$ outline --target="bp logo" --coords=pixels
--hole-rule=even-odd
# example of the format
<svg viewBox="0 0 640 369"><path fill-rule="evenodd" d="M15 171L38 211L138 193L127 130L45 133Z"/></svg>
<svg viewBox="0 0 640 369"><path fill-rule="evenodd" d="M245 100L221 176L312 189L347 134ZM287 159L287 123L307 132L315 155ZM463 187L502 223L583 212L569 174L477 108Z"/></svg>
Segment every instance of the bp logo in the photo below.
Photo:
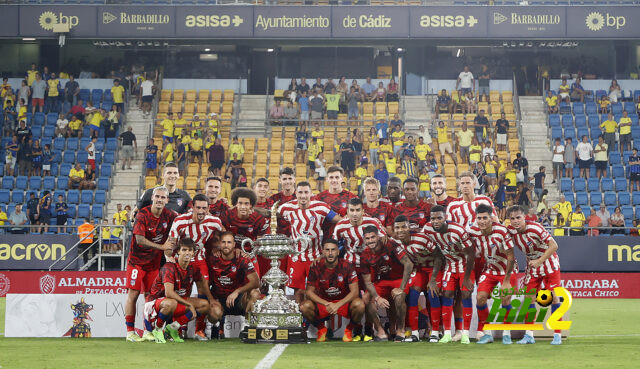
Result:
<svg viewBox="0 0 640 369"><path fill-rule="evenodd" d="M586 26L592 31L597 31L603 28L605 24L604 16L601 14L597 12L593 12L589 14L588 14L585 21L586 22Z"/></svg>
<svg viewBox="0 0 640 369"><path fill-rule="evenodd" d="M56 25L68 25L69 29L73 28L79 24L79 16L67 16L62 13L56 14L50 11L44 11L39 17L38 21L41 28L45 30L53 31Z"/></svg>

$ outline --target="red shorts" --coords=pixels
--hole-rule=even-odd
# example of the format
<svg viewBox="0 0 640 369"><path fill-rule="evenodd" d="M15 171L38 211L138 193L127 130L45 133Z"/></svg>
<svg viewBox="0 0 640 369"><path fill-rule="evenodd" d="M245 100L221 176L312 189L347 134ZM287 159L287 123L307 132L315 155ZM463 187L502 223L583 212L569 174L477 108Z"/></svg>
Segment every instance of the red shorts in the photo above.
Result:
<svg viewBox="0 0 640 369"><path fill-rule="evenodd" d="M88 162L90 166L91 166L94 171L95 171L96 168L95 161L94 159L88 159Z"/></svg>
<svg viewBox="0 0 640 369"><path fill-rule="evenodd" d="M255 270L259 275L260 276L264 275L271 267L271 260L263 257L261 256L257 256L259 270ZM288 258L286 257L280 259L280 270L281 270L286 273L287 271L287 262Z"/></svg>
<svg viewBox="0 0 640 369"><path fill-rule="evenodd" d="M286 286L295 289L306 289L306 279L308 275L312 261L293 261L290 257L287 263L287 273L289 280Z"/></svg>
<svg viewBox="0 0 640 369"><path fill-rule="evenodd" d="M542 283L547 290L552 290L556 287L561 286L561 274L559 270L557 270L552 273L544 276L534 277L533 278L530 274L526 274L524 283L525 283L527 293L533 289L536 292L540 290Z"/></svg>
<svg viewBox="0 0 640 369"><path fill-rule="evenodd" d="M446 272L443 274L442 285L444 291L454 291L458 289L461 291L471 291L467 289L467 288L463 286L464 277L464 273L456 273ZM470 281L475 285L475 277L473 271L469 277Z"/></svg>
<svg viewBox="0 0 640 369"><path fill-rule="evenodd" d="M474 267L474 272L473 270L475 280L478 281L483 274L485 266L486 266L486 260L482 257L477 257L475 258Z"/></svg>
<svg viewBox="0 0 640 369"><path fill-rule="evenodd" d="M416 287L417 290L422 291L427 291L427 285L431 277L433 272L433 268L428 268L422 267L412 273L408 285L410 287ZM443 272L441 268L436 278L437 287L440 289L442 284Z"/></svg>
<svg viewBox="0 0 640 369"><path fill-rule="evenodd" d="M345 304L339 308L337 314L335 315L341 316L348 319L351 319L350 312L349 310L350 304ZM318 311L317 319L323 319L329 316L331 316L330 315L327 310L326 306L317 303ZM339 301L335 300L337 301L329 301L333 303L338 302Z"/></svg>
<svg viewBox="0 0 640 369"><path fill-rule="evenodd" d="M478 288L477 292L486 292L491 294L491 292L497 285L502 283L505 277L500 275L495 275L488 273L483 273L478 280ZM518 279L516 275L512 274L510 278L510 282L512 287L517 288L518 284Z"/></svg>
<svg viewBox="0 0 640 369"><path fill-rule="evenodd" d="M147 271L143 270L140 266L130 265L130 263L127 267L127 288L138 291L142 293L150 292L152 285L156 278L160 270Z"/></svg>
<svg viewBox="0 0 640 369"><path fill-rule="evenodd" d="M374 286L378 295L383 298L389 300L391 297L391 291L396 288L400 288L403 279L397 279L395 280L382 280L374 282ZM408 293L409 291L408 283L403 292Z"/></svg>
<svg viewBox="0 0 640 369"><path fill-rule="evenodd" d="M44 105L44 99L42 98L32 98L32 106L38 106L43 107Z"/></svg>
<svg viewBox="0 0 640 369"><path fill-rule="evenodd" d="M207 264L205 260L199 260L197 259L191 262L191 263L195 269L199 270L200 274L201 275L203 279L209 280L209 272Z"/></svg>

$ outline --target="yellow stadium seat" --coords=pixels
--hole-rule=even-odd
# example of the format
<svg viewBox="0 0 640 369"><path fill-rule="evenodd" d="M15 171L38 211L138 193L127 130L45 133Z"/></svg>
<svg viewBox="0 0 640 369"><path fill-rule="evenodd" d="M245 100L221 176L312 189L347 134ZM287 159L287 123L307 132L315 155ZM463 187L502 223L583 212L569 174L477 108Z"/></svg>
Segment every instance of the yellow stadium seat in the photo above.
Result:
<svg viewBox="0 0 640 369"><path fill-rule="evenodd" d="M375 111L377 116L383 115L386 116L387 114L387 107L385 102L376 102L375 105Z"/></svg>
<svg viewBox="0 0 640 369"><path fill-rule="evenodd" d="M188 165L187 170L187 175L190 176L198 176L200 171L200 165L197 163L192 163Z"/></svg>
<svg viewBox="0 0 640 369"><path fill-rule="evenodd" d="M284 164L289 166L293 165L294 161L294 153L290 151L286 152L284 152L283 158Z"/></svg>
<svg viewBox="0 0 640 369"><path fill-rule="evenodd" d="M214 101L221 101L222 99L222 91L220 90L212 90L211 93L211 100Z"/></svg>
<svg viewBox="0 0 640 369"><path fill-rule="evenodd" d="M514 112L514 106L513 102L506 102L504 103L503 104L503 109L506 115L507 114L513 114Z"/></svg>
<svg viewBox="0 0 640 369"><path fill-rule="evenodd" d="M284 144L284 150L285 154L288 152L292 152L295 148L295 141L292 139L285 139Z"/></svg>
<svg viewBox="0 0 640 369"><path fill-rule="evenodd" d="M265 177L267 172L267 168L266 165L262 164L256 164L255 171L255 175L258 177Z"/></svg>
<svg viewBox="0 0 640 369"><path fill-rule="evenodd" d="M385 120L386 120L387 117L386 114L381 113L377 113L376 116L376 121Z"/></svg>
<svg viewBox="0 0 640 369"><path fill-rule="evenodd" d="M199 188L201 189L205 189L206 187L206 183L207 177L208 176L204 175L200 177L200 183Z"/></svg>
<svg viewBox="0 0 640 369"><path fill-rule="evenodd" d="M285 97L284 96L284 90L280 89L276 89L275 91L274 89L274 98L276 99Z"/></svg>
<svg viewBox="0 0 640 369"><path fill-rule="evenodd" d="M470 113L466 115L466 120L469 124L473 123L474 120L476 116L476 114L472 113Z"/></svg>
<svg viewBox="0 0 640 369"><path fill-rule="evenodd" d="M186 182L186 189L189 190L196 190L198 186L198 178L196 177L187 177Z"/></svg>
<svg viewBox="0 0 640 369"><path fill-rule="evenodd" d="M223 100L233 102L234 98L234 94L235 94L234 90L230 89L226 89L223 93Z"/></svg>
<svg viewBox="0 0 640 369"><path fill-rule="evenodd" d="M182 102L181 100L179 101L173 101L171 104L171 110L174 114L180 112L182 112Z"/></svg>
<svg viewBox="0 0 640 369"><path fill-rule="evenodd" d="M231 102L226 102L226 101L222 103L222 114L227 113L231 114L233 111L233 103Z"/></svg>
<svg viewBox="0 0 640 369"><path fill-rule="evenodd" d="M455 113L457 114L452 114L451 120L454 122L454 125L459 126L460 126L463 124L461 123L465 121L465 114Z"/></svg>
<svg viewBox="0 0 640 369"><path fill-rule="evenodd" d="M490 114L500 114L502 110L500 103L495 102L497 103L492 103L490 106Z"/></svg>
<svg viewBox="0 0 640 369"><path fill-rule="evenodd" d="M182 189L184 189L185 185L185 181L186 177L180 176L176 184L177 188Z"/></svg>
<svg viewBox="0 0 640 369"><path fill-rule="evenodd" d="M167 113L169 110L170 105L168 101L160 101L158 105L158 112L161 113Z"/></svg>
<svg viewBox="0 0 640 369"><path fill-rule="evenodd" d="M489 106L487 102L479 102L478 105L478 111L483 110L486 112L490 111L489 110Z"/></svg>
<svg viewBox="0 0 640 369"><path fill-rule="evenodd" d="M222 113L220 116L220 121L221 125L230 125L232 120L232 116L231 113Z"/></svg>
<svg viewBox="0 0 640 369"><path fill-rule="evenodd" d="M450 94L451 98L454 99L454 98L458 97L458 91L456 90L452 90Z"/></svg>
<svg viewBox="0 0 640 369"><path fill-rule="evenodd" d="M372 102L364 102L363 105L363 115L373 115L374 112L373 111L374 106Z"/></svg>
<svg viewBox="0 0 640 369"><path fill-rule="evenodd" d="M194 88L193 90L187 90L185 93L186 101L195 101L197 96L197 92Z"/></svg>
<svg viewBox="0 0 640 369"><path fill-rule="evenodd" d="M204 115L206 115L208 112L208 103L205 99L205 101L198 101L196 105L196 113L201 116Z"/></svg>
<svg viewBox="0 0 640 369"><path fill-rule="evenodd" d="M157 184L157 178L154 176L146 176L145 179L145 188L147 189L155 187Z"/></svg>
<svg viewBox="0 0 640 369"><path fill-rule="evenodd" d="M399 113L399 103L397 102L389 102L388 104L389 116L393 116L395 114Z"/></svg>
<svg viewBox="0 0 640 369"><path fill-rule="evenodd" d="M198 93L198 100L201 101L206 102L209 100L210 92L209 90L199 90Z"/></svg>
<svg viewBox="0 0 640 369"><path fill-rule="evenodd" d="M184 99L184 90L182 89L176 89L178 90L173 90L173 101L178 101L182 102Z"/></svg>
<svg viewBox="0 0 640 369"><path fill-rule="evenodd" d="M513 102L513 95L512 91L502 91L502 101L505 102Z"/></svg>
<svg viewBox="0 0 640 369"><path fill-rule="evenodd" d="M267 151L268 149L269 143L269 139L267 138L258 138L257 141L257 147L258 151Z"/></svg>
<svg viewBox="0 0 640 369"><path fill-rule="evenodd" d="M491 90L490 93L489 98L490 102L500 102L500 91L495 90Z"/></svg>
<svg viewBox="0 0 640 369"><path fill-rule="evenodd" d="M195 102L193 101L186 101L184 104L184 113L187 114L193 114L195 109Z"/></svg>
<svg viewBox="0 0 640 369"><path fill-rule="evenodd" d="M173 91L164 89L162 90L161 91L161 101L170 101L172 96L172 92Z"/></svg>
<svg viewBox="0 0 640 369"><path fill-rule="evenodd" d="M513 113L506 113L505 111L506 115L506 119L510 122L515 123L516 117L517 116ZM510 127L515 127L515 125L514 124L510 124Z"/></svg>

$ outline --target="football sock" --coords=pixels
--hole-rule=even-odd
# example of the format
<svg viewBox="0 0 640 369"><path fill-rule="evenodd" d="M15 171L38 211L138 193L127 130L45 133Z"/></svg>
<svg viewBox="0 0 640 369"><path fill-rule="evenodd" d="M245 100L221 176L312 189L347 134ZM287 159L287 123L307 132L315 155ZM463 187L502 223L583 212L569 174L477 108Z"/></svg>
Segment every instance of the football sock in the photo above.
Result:
<svg viewBox="0 0 640 369"><path fill-rule="evenodd" d="M484 324L485 324L488 317L489 312L487 307L488 307L486 303L483 305L476 305L478 317L478 331L483 331Z"/></svg>
<svg viewBox="0 0 640 369"><path fill-rule="evenodd" d="M152 326L151 322L150 322L146 319L144 319L145 330L151 332L153 330L153 326Z"/></svg>
<svg viewBox="0 0 640 369"><path fill-rule="evenodd" d="M125 315L125 321L127 332L135 331L135 315Z"/></svg>
<svg viewBox="0 0 640 369"><path fill-rule="evenodd" d="M432 331L438 332L440 330L440 326L442 310L441 306L440 297L436 295L432 296L431 292L427 294L431 306L430 313L430 318L432 327Z"/></svg>
<svg viewBox="0 0 640 369"><path fill-rule="evenodd" d="M551 306L551 310L552 314L562 305L559 303L555 304L552 304ZM561 333L561 330L554 330L554 333ZM562 317L561 317L557 320L561 321L562 319Z"/></svg>
<svg viewBox="0 0 640 369"><path fill-rule="evenodd" d="M407 309L407 317L409 325L412 331L418 331L418 302L420 294L419 292L411 288L409 291Z"/></svg>
<svg viewBox="0 0 640 369"><path fill-rule="evenodd" d="M445 331L446 334L446 332L451 330L451 319L453 312L453 299L444 297L441 298L442 306L442 318Z"/></svg>
<svg viewBox="0 0 640 369"><path fill-rule="evenodd" d="M165 315L164 313L160 312L159 312L157 316L156 322L156 326L158 329L162 329L163 328L165 323L171 316L172 315Z"/></svg>
<svg viewBox="0 0 640 369"><path fill-rule="evenodd" d="M322 328L326 328L325 324L325 320L323 318L322 320L318 320L312 323L318 330Z"/></svg>
<svg viewBox="0 0 640 369"><path fill-rule="evenodd" d="M364 327L364 334L367 336L372 337L374 336L373 325L372 323L366 323Z"/></svg>
<svg viewBox="0 0 640 369"><path fill-rule="evenodd" d="M196 320L196 332L201 331L205 332L204 331L206 328L205 316L198 316Z"/></svg>
<svg viewBox="0 0 640 369"><path fill-rule="evenodd" d="M361 331L361 324L352 320L350 320L346 328L349 329L353 331Z"/></svg>
<svg viewBox="0 0 640 369"><path fill-rule="evenodd" d="M463 329L467 332L470 328L470 326L473 314L473 306L471 298L466 298L468 299L462 299L463 309Z"/></svg>
<svg viewBox="0 0 640 369"><path fill-rule="evenodd" d="M462 330L463 320L463 318L459 318L458 317L454 318L455 327L456 331Z"/></svg>
<svg viewBox="0 0 640 369"><path fill-rule="evenodd" d="M174 315L175 320L181 325L187 324L189 321L193 319L193 315L191 311L189 310L185 313L177 317Z"/></svg>

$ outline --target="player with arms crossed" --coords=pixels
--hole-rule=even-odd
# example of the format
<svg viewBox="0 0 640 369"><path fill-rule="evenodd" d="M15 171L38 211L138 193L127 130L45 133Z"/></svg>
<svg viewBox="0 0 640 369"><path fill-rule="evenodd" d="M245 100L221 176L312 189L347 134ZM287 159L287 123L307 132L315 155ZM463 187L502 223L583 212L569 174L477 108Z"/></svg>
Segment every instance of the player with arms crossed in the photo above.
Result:
<svg viewBox="0 0 640 369"><path fill-rule="evenodd" d="M371 301L366 307L370 315L374 317L374 325L377 331L376 340L386 339L386 334L382 328L376 308L393 309L396 314L396 334L395 341L400 342L404 340L406 305L405 301L409 279L414 267L401 244L392 239L385 240L379 236L379 229L373 226L367 226L364 230L366 248L361 255L361 273L368 291L371 296ZM393 298L393 305L388 301Z"/></svg>
<svg viewBox="0 0 640 369"><path fill-rule="evenodd" d="M429 302L431 327L430 342L435 343L440 339L439 335L441 316L440 290L443 276L442 270L443 256L440 250L421 232L410 232L409 220L403 214L395 218L394 231L396 238L401 242L414 265L414 270L409 281L409 290L407 306L407 317L411 332L411 336L406 338L405 342L419 342L418 311L418 300L421 292L425 292ZM437 274L433 273L434 269L439 270Z"/></svg>
<svg viewBox="0 0 640 369"><path fill-rule="evenodd" d="M222 190L222 182L220 178L215 176L213 177L208 177L206 181L205 193L209 200L209 213L214 216L219 218L230 208L227 204L227 200L223 198L219 198Z"/></svg>
<svg viewBox="0 0 640 369"><path fill-rule="evenodd" d="M467 228L470 238L476 247L476 251L480 251L487 262L483 273L478 280L478 285L476 306L477 310L479 332L483 332L483 327L486 322L489 312L487 304L487 300L493 289L500 283L502 289L508 289L512 287L517 287L517 265L514 254L514 247L512 239L507 227L493 220L493 210L489 205L481 204L475 209L476 217L475 223ZM480 337L478 344L493 343L493 335L489 332ZM506 317L511 309L511 296L504 296L501 305L507 310ZM510 330L505 330L502 339L503 344L512 344Z"/></svg>
<svg viewBox="0 0 640 369"><path fill-rule="evenodd" d="M208 258L211 294L217 299L212 303L212 323L220 322L225 315L238 315L245 316L252 309L255 302L260 296L258 289L260 285L259 278L251 261L246 257L236 252L235 237L232 232L224 231L220 238L219 253L210 253Z"/></svg>
<svg viewBox="0 0 640 369"><path fill-rule="evenodd" d="M424 201L418 198L418 194L419 182L414 178L407 178L403 184L403 191L405 198L404 200L396 204L393 211L394 218L400 215L404 215L409 221L411 230L416 231L420 230L429 220L431 204Z"/></svg>
<svg viewBox="0 0 640 369"><path fill-rule="evenodd" d="M194 255L196 245L190 238L182 238L177 249L177 263L166 263L161 269L153 285L145 306L145 334L150 333L155 339L155 343L166 343L164 336L165 323L167 330L174 342L184 342L179 333L179 328L187 323L198 315L208 316L211 321L211 307L216 303L198 269L193 267L191 261ZM205 293L207 300L190 297L194 281Z"/></svg>
<svg viewBox="0 0 640 369"><path fill-rule="evenodd" d="M556 287L561 286L560 262L557 253L558 245L545 228L537 222L526 221L524 208L518 205L514 205L508 209L511 224L508 228L515 246L526 255L528 263L525 272L525 285L527 293L540 291L542 285L547 289L552 291ZM522 344L534 344L533 331L527 330L525 336L517 343ZM551 345L560 345L562 341L560 330L555 330ZM553 314L560 306L560 299L554 294L551 310ZM531 304L528 309L535 309L535 304Z"/></svg>
<svg viewBox="0 0 640 369"><path fill-rule="evenodd" d="M213 216L209 214L209 199L204 194L197 194L193 200L193 207L191 212L179 216L174 220L170 235L170 240L175 242L183 238L189 238L195 242L196 248L192 262L194 268L198 269L201 276L206 282L207 286L209 278L206 256L209 250L213 249L213 244L218 234L225 230L219 218ZM203 316L196 319L196 329L195 338L199 340L207 340L205 333L206 324ZM198 287L198 291L199 297L204 298L205 291ZM166 260L172 260L172 254L165 252Z"/></svg>
<svg viewBox="0 0 640 369"><path fill-rule="evenodd" d="M380 201L380 182L376 179L372 177L368 177L363 181L364 191L364 199L363 210L367 216L378 219L386 229L388 234L393 234L393 219L392 215L393 207L387 202Z"/></svg>
<svg viewBox="0 0 640 369"><path fill-rule="evenodd" d="M335 165L328 168L327 173L327 177L328 189L316 195L313 199L328 204L333 211L343 217L346 215L349 200L358 197L351 192L343 188L344 174L344 170L340 167ZM334 227L334 223L325 223L323 226L323 234L329 239L333 233Z"/></svg>
<svg viewBox="0 0 640 369"><path fill-rule="evenodd" d="M135 331L136 302L141 292L148 293L158 274L162 260L163 252L167 250L172 250L174 242L169 239L169 235L172 223L177 216L175 212L165 207L168 201L169 193L168 188L160 186L153 189L152 196L153 201L152 205L140 209L137 214L127 263L127 280L128 294L125 306L125 320L127 332L126 341L137 342L142 340L155 341L154 335L145 333L142 339Z"/></svg>
<svg viewBox="0 0 640 369"><path fill-rule="evenodd" d="M473 313L471 297L474 287L474 280L473 269L475 258L475 250L464 228L457 223L445 220L445 210L441 205L436 205L431 210L431 222L426 224L423 229L423 233L440 249L446 260L442 283L444 294L442 300L442 316L445 333L438 343L448 343L452 341L451 328L451 317L453 310L453 298L456 290L460 289L463 308L463 329L461 335L461 343L469 345L469 329ZM440 272L434 267L433 273Z"/></svg>
<svg viewBox="0 0 640 369"><path fill-rule="evenodd" d="M306 290L306 300L299 306L304 317L318 328L317 341L322 342L326 341L327 329L324 322L334 315L338 315L350 320L344 332L343 342L351 342L353 338L353 328L360 324L365 311L365 304L359 297L358 280L355 268L350 262L340 258L338 244L336 240L329 239L324 241L322 257L310 268Z"/></svg>
<svg viewBox="0 0 640 369"><path fill-rule="evenodd" d="M323 235L322 226L324 222L331 222L336 223L343 218L331 210L326 203L319 201L311 200L312 191L309 182L303 181L296 186L296 199L282 205L278 209L278 215L286 220L291 226L291 235L294 239L299 238L309 238L310 240L306 250L301 250L298 244L298 251L304 251L299 255L290 255L287 263L289 279L287 286L295 290L295 297L298 304L303 301L304 292L306 288L306 278L308 274L311 263L322 254L321 245Z"/></svg>

